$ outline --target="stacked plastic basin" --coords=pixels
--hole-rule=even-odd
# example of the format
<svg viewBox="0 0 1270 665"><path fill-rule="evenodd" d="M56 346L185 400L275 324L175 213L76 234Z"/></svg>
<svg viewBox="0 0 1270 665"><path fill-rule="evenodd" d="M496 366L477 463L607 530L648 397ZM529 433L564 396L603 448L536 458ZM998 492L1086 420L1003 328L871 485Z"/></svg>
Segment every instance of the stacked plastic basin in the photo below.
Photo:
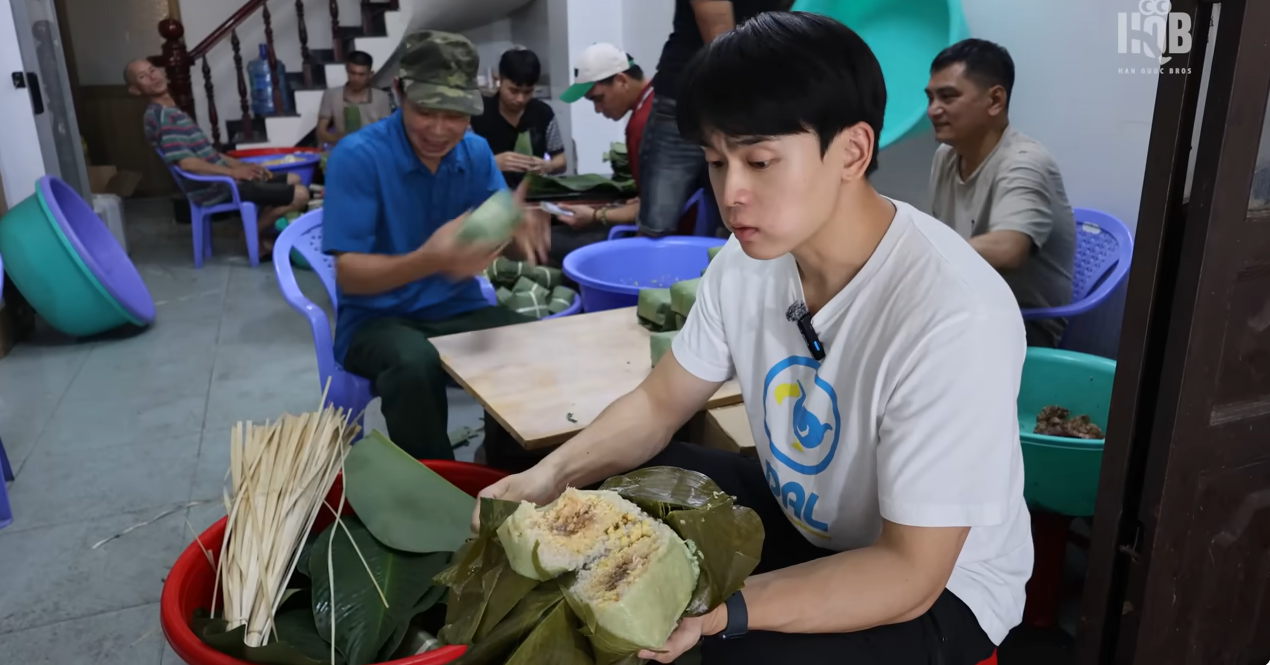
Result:
<svg viewBox="0 0 1270 665"><path fill-rule="evenodd" d="M37 181L35 193L11 209L0 222L0 256L4 257L7 275L35 311L57 330L72 336L90 336L124 325L149 326L155 319L155 306L146 286L124 250L90 206L67 184L51 175Z"/></svg>
<svg viewBox="0 0 1270 665"><path fill-rule="evenodd" d="M673 236L659 239L640 237L616 239L585 246L570 253L564 258L563 267L564 274L579 285L583 312L594 312L636 306L640 289L668 287L677 282L700 277L709 260L706 249L724 244L724 239L700 237Z"/></svg>
<svg viewBox="0 0 1270 665"><path fill-rule="evenodd" d="M1025 496L1029 506L1059 515L1082 517L1093 515L1104 441L1050 436L1034 433L1038 413L1047 406L1059 406L1068 410L1071 416L1086 415L1105 432L1116 365L1113 360L1091 355L1055 349L1028 348L1024 366L1017 405L1025 471Z"/></svg>

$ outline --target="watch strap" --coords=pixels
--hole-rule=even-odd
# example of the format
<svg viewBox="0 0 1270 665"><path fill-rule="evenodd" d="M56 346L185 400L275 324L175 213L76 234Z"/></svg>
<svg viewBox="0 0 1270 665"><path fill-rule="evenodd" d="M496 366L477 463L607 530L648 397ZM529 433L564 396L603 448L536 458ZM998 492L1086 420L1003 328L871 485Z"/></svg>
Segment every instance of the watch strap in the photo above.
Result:
<svg viewBox="0 0 1270 665"><path fill-rule="evenodd" d="M726 626L720 635L722 639L734 639L745 635L748 631L748 611L742 593L738 590L724 602L728 613Z"/></svg>

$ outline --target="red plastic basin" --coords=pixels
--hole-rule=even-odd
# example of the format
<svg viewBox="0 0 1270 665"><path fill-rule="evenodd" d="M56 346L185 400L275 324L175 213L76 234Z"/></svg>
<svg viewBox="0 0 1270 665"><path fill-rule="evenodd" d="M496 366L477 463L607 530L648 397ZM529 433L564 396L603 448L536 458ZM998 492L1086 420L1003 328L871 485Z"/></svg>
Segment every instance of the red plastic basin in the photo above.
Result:
<svg viewBox="0 0 1270 665"><path fill-rule="evenodd" d="M208 562L198 543L191 543L174 564L165 581L161 597L160 619L163 632L174 652L188 665L252 665L246 662L221 653L205 645L190 629L189 621L197 608L209 609L215 583L215 570ZM454 461L425 460L424 464L460 489L474 496L481 490L504 477L506 473L484 466ZM464 653L465 646L447 646L425 654L392 661L383 665L443 665L452 662ZM209 551L218 556L227 520L222 518L199 536L198 540ZM322 510L315 522L314 533L324 529L334 519L328 510ZM343 481L337 478L327 501L337 506ZM346 503L344 513L352 513Z"/></svg>
<svg viewBox="0 0 1270 665"><path fill-rule="evenodd" d="M275 155L303 153L320 153L321 151L316 148L304 147L277 147L273 148L262 148L234 150L225 153L229 156L237 159Z"/></svg>

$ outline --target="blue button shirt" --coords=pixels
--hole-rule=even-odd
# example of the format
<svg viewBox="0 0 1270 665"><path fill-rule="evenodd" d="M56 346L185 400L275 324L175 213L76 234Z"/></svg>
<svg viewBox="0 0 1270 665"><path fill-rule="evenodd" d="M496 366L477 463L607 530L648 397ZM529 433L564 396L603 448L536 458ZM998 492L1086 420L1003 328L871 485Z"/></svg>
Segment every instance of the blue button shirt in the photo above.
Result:
<svg viewBox="0 0 1270 665"><path fill-rule="evenodd" d="M328 158L323 223L323 252L401 255L419 249L440 226L477 206L506 186L486 140L469 131L432 173L414 154L403 129L401 110L392 115L342 139ZM358 326L371 318L394 317L427 320L441 320L489 305L474 278L454 281L436 274L375 296L353 295L340 292L334 349L337 361L342 362L353 333Z"/></svg>

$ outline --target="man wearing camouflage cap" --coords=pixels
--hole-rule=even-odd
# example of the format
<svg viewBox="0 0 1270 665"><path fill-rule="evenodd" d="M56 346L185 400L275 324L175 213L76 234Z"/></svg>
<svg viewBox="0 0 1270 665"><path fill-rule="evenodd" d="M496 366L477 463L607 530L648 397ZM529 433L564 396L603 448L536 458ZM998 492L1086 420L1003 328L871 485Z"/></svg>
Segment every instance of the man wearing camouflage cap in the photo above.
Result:
<svg viewBox="0 0 1270 665"><path fill-rule="evenodd" d="M460 35L423 30L406 36L391 61L397 62L393 87L401 108L391 116L341 140L329 157L323 225L323 251L334 256L340 303L334 343L336 360L349 372L368 378L379 396L391 439L419 459L454 459L448 437L445 375L430 337L524 322L530 319L509 310L488 305L474 276L483 271L503 249L495 244L459 242L455 236L467 213L506 186L487 141L467 131L471 117L484 111L477 85L478 55L470 41ZM527 209L513 243L523 258L541 260L546 254L548 221L544 212ZM523 206L523 187L515 198Z"/></svg>

